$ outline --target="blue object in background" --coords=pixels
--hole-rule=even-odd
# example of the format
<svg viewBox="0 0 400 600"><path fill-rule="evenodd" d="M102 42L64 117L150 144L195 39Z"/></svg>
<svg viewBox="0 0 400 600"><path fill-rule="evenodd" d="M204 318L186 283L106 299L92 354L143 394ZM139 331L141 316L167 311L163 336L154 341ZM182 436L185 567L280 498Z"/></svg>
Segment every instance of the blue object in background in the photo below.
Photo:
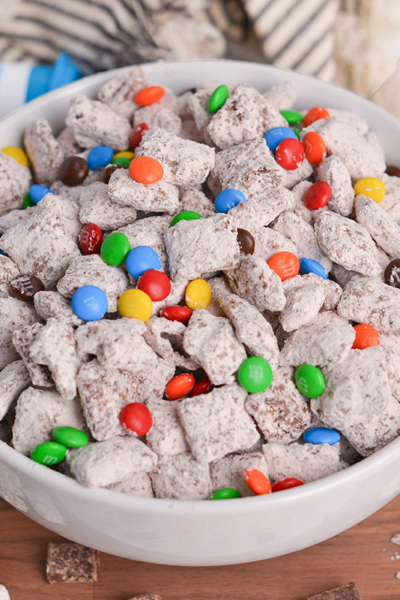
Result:
<svg viewBox="0 0 400 600"><path fill-rule="evenodd" d="M50 189L45 186L39 184L35 184L30 187L29 191L29 195L32 201L36 204L47 194L49 193L54 194L54 192Z"/></svg>
<svg viewBox="0 0 400 600"><path fill-rule="evenodd" d="M228 211L236 206L241 202L247 203L245 196L241 191L234 189L226 189L219 193L216 198L215 203L215 208L218 213L228 213Z"/></svg>
<svg viewBox="0 0 400 600"><path fill-rule="evenodd" d="M295 132L291 129L287 127L276 127L271 129L264 134L264 138L270 150L275 151L280 143L285 139L290 138L297 139Z"/></svg>
<svg viewBox="0 0 400 600"><path fill-rule="evenodd" d="M310 429L303 434L303 438L306 443L310 443L316 445L326 443L332 445L340 441L341 435L337 431L327 428L319 427Z"/></svg>
<svg viewBox="0 0 400 600"><path fill-rule="evenodd" d="M80 318L85 321L92 321L101 319L106 314L108 306L108 300L104 291L97 286L87 285L76 290L72 297L71 303L74 313Z"/></svg>
<svg viewBox="0 0 400 600"><path fill-rule="evenodd" d="M312 259L306 258L300 258L300 273L303 274L313 273L321 277L326 280L328 277L326 272L323 266L318 262Z"/></svg>
<svg viewBox="0 0 400 600"><path fill-rule="evenodd" d="M114 155L114 149L108 146L100 145L92 148L89 153L86 160L90 169L93 170L106 166L110 163Z"/></svg>
<svg viewBox="0 0 400 600"><path fill-rule="evenodd" d="M137 279L145 272L151 269L159 270L161 267L161 262L157 253L153 248L146 246L138 246L130 251L126 259L126 266L131 276Z"/></svg>

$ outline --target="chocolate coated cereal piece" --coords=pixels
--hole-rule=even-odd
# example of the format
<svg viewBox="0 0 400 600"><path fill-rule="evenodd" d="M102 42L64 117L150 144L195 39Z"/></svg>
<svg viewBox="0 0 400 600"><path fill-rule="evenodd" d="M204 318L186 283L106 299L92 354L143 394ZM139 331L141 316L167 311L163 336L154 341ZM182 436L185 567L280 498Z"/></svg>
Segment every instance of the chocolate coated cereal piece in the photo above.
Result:
<svg viewBox="0 0 400 600"><path fill-rule="evenodd" d="M274 85L261 95L273 106L279 111L284 110L290 110L293 108L296 98L297 93L296 88L296 84L292 81L285 81L285 82Z"/></svg>
<svg viewBox="0 0 400 600"><path fill-rule="evenodd" d="M163 181L176 185L193 185L202 183L206 180L209 173L214 164L214 157L215 153L214 149L206 145L182 139L177 136L158 127L154 127L145 133L138 148L135 151L136 156L149 156L155 159L161 163L164 170Z"/></svg>
<svg viewBox="0 0 400 600"><path fill-rule="evenodd" d="M272 480L279 481L288 477L294 477L299 479L306 483L321 479L344 469L346 465L340 461L339 444L332 445L326 444L315 445L307 443L301 444L295 442L289 445L285 445L274 443L269 443L263 446L262 450L265 457L268 469Z"/></svg>
<svg viewBox="0 0 400 600"><path fill-rule="evenodd" d="M324 366L341 362L346 360L352 347L355 337L355 332L353 327L349 324L329 323L325 325L314 324L306 327L302 327L293 333L286 340L280 358L282 365L298 366L302 364L310 364L316 366Z"/></svg>
<svg viewBox="0 0 400 600"><path fill-rule="evenodd" d="M81 147L77 143L74 137L73 133L72 128L66 126L56 138L65 156L71 156L76 154L81 151Z"/></svg>
<svg viewBox="0 0 400 600"><path fill-rule="evenodd" d="M243 346L236 337L228 319L214 316L204 309L196 309L191 317L183 338L183 347L187 354L203 368L211 381L215 385L219 385L233 383L234 379L233 375L247 356Z"/></svg>
<svg viewBox="0 0 400 600"><path fill-rule="evenodd" d="M255 420L259 428L268 442L275 442L281 444L288 444L299 439L303 432L311 426L311 413L305 399L299 392L293 381L293 369L287 367L274 370L272 382L268 389L263 392L249 395L245 403L246 410Z"/></svg>
<svg viewBox="0 0 400 600"><path fill-rule="evenodd" d="M324 181L330 185L332 192L331 197L327 205L331 210L347 217L352 212L354 201L354 192L350 174L347 168L338 156L333 155L324 159L317 168L316 173L318 181Z"/></svg>
<svg viewBox="0 0 400 600"><path fill-rule="evenodd" d="M16 264L9 258L0 254L0 297L9 297L10 293L9 283L20 275L19 270Z"/></svg>
<svg viewBox="0 0 400 600"><path fill-rule="evenodd" d="M234 221L237 227L246 229L253 233L257 232L265 226L269 225L276 217L285 211L293 210L295 203L294 197L291 191L283 187L279 187L266 194L258 201L253 199L251 203L247 203L242 202L238 205L229 211L229 215Z"/></svg>
<svg viewBox="0 0 400 600"><path fill-rule="evenodd" d="M151 479L156 498L172 499L179 500L205 500L209 498L211 494L211 484L208 464L202 464L193 458L194 457L188 452L170 456L160 456L157 467L150 474Z"/></svg>
<svg viewBox="0 0 400 600"><path fill-rule="evenodd" d="M359 223L364 226L371 236L382 249L391 256L396 256L400 254L400 227L391 217L391 216L369 197L362 195L357 195L355 202L355 206L356 218Z"/></svg>
<svg viewBox="0 0 400 600"><path fill-rule="evenodd" d="M118 299L122 293L128 289L128 279L122 268L107 265L99 255L93 254L94 255L80 256L71 261L65 275L57 282L57 290L65 297L70 299L78 288L88 285L92 285L100 288L106 293L108 301L108 307L107 312L111 313L116 312Z"/></svg>
<svg viewBox="0 0 400 600"><path fill-rule="evenodd" d="M30 356L30 349L32 344L35 340L38 333L43 327L43 325L39 323L33 323L35 324L23 327L14 331L12 339L13 344L19 354L22 358L33 385L39 387L54 387L54 382L47 366L37 364Z"/></svg>
<svg viewBox="0 0 400 600"><path fill-rule="evenodd" d="M97 582L99 578L100 564L100 559L97 551L79 544L70 542L58 544L50 541L47 551L46 577L49 584L63 583L76 583Z"/></svg>
<svg viewBox="0 0 400 600"><path fill-rule="evenodd" d="M155 352L165 360L175 366L190 370L195 370L200 367L193 359L186 355L183 349L183 337L187 327L184 324L177 321L171 321L165 318L153 317L146 322L147 331L144 334L144 339Z"/></svg>
<svg viewBox="0 0 400 600"><path fill-rule="evenodd" d="M399 224L400 222L400 178L396 176L391 176L384 174L381 179L385 186L386 191L385 196L381 203L380 202L380 207L384 210Z"/></svg>
<svg viewBox="0 0 400 600"><path fill-rule="evenodd" d="M149 212L167 212L173 214L176 212L179 206L179 191L177 187L164 181L163 179L155 183L148 185L140 183L134 180L127 169L117 169L111 176L108 186L108 194L111 200L119 204L130 206L138 210Z"/></svg>
<svg viewBox="0 0 400 600"><path fill-rule="evenodd" d="M321 593L311 597L307 600L362 600L361 595L355 587L355 583L350 583L345 586Z"/></svg>
<svg viewBox="0 0 400 600"><path fill-rule="evenodd" d="M98 101L93 101L82 95L77 95L71 99L69 110L65 120L66 126L71 127L76 141L82 148L91 148L98 145L103 145L110 146L116 151L124 151L129 149L129 139L131 131L131 126L128 119L118 114L106 104Z"/></svg>
<svg viewBox="0 0 400 600"><path fill-rule="evenodd" d="M214 203L201 191L193 187L189 187L184 189L180 203L179 208L179 212L188 210L197 212L204 217L210 217L215 216L216 212Z"/></svg>
<svg viewBox="0 0 400 600"><path fill-rule="evenodd" d="M0 216L0 234L4 234L7 230L12 228L29 219L36 210L36 206L32 207L28 207L22 210L13 210Z"/></svg>
<svg viewBox="0 0 400 600"><path fill-rule="evenodd" d="M237 241L237 230L232 218L225 215L218 215L211 218L188 221L182 220L168 230L164 236L169 263L170 272L172 280L195 279L205 273L233 268L239 265L240 251Z"/></svg>
<svg viewBox="0 0 400 600"><path fill-rule="evenodd" d="M326 210L326 207L316 210L311 210L307 209L304 203L304 196L306 192L312 184L311 181L302 181L295 185L291 191L295 199L295 205L292 212L293 212L299 217L308 223L312 225L316 218L321 210Z"/></svg>
<svg viewBox="0 0 400 600"><path fill-rule="evenodd" d="M0 312L1 316L0 327L0 371L11 362L20 358L12 342L12 336L14 331L26 325L30 325L39 321L39 317L34 309L31 305L11 297L0 298Z"/></svg>
<svg viewBox="0 0 400 600"><path fill-rule="evenodd" d="M159 101L151 105L140 107L135 111L133 118L133 126L135 127L142 123L146 123L150 129L156 128L160 128L170 133L180 136L182 125L182 121L179 114L178 99L171 90L165 89L165 94Z"/></svg>
<svg viewBox="0 0 400 600"><path fill-rule="evenodd" d="M2 420L13 403L17 399L21 392L29 386L31 381L29 374L22 360L18 360L8 364L0 373L0 421Z"/></svg>
<svg viewBox="0 0 400 600"><path fill-rule="evenodd" d="M286 126L287 122L273 106L256 90L248 84L238 84L223 106L213 116L207 127L207 132L215 144L221 149L225 149L235 145L262 137L266 131L274 127Z"/></svg>
<svg viewBox="0 0 400 600"><path fill-rule="evenodd" d="M146 441L149 447L160 456L166 455L170 456L187 452L189 449L182 426L179 419L178 410L179 401L168 401L156 399L150 399L147 404L153 419L153 423L152 427L146 436Z"/></svg>
<svg viewBox="0 0 400 600"><path fill-rule="evenodd" d="M33 167L36 183L47 186L54 182L58 177L59 168L64 159L64 152L60 144L53 135L51 128L46 119L40 118L30 125L25 131L24 140L24 144Z"/></svg>
<svg viewBox="0 0 400 600"><path fill-rule="evenodd" d="M28 168L20 164L11 157L1 152L0 155L0 212L20 208L22 207L23 198L29 189L32 182L31 174Z"/></svg>
<svg viewBox="0 0 400 600"><path fill-rule="evenodd" d="M136 220L137 213L134 208L116 203L108 197L108 189L107 185L101 182L96 182L84 187L81 194L80 203L81 207L80 209L79 218L82 224L94 223L100 227L103 231L112 231L125 226Z"/></svg>
<svg viewBox="0 0 400 600"><path fill-rule="evenodd" d="M349 125L353 127L362 135L367 138L369 133L369 126L367 121L361 117L355 112L334 108L327 108L331 118L336 118L343 123Z"/></svg>
<svg viewBox="0 0 400 600"><path fill-rule="evenodd" d="M10 600L10 596L7 589L4 585L0 585L0 600Z"/></svg>
<svg viewBox="0 0 400 600"><path fill-rule="evenodd" d="M30 348L30 358L38 364L47 366L49 368L57 390L64 399L72 401L76 394L76 378L80 363L76 348L73 328L65 323L54 318L47 319L45 326L38 331Z"/></svg>
<svg viewBox="0 0 400 600"><path fill-rule="evenodd" d="M109 490L125 494L132 496L140 497L153 498L154 496L150 478L147 473L138 473L129 478L128 480L107 486L106 486Z"/></svg>
<svg viewBox="0 0 400 600"><path fill-rule="evenodd" d="M260 311L269 310L273 312L278 312L284 309L286 301L281 280L277 274L271 269L263 259L256 256L248 255L242 257L238 268L229 270L225 272L233 292L254 306Z"/></svg>
<svg viewBox="0 0 400 600"><path fill-rule="evenodd" d="M139 64L133 67L120 73L104 84L100 89L97 95L99 100L106 103L116 112L127 119L131 119L135 111L139 108L134 100L137 92L149 85L148 80L144 73L143 69Z"/></svg>
<svg viewBox="0 0 400 600"><path fill-rule="evenodd" d="M294 290L300 289L309 285L321 285L325 290L325 296L323 304L323 310L332 310L336 308L342 296L342 289L340 285L329 279L324 279L314 273L309 273L304 275L298 275L288 279L283 282L284 293L287 295Z"/></svg>
<svg viewBox="0 0 400 600"><path fill-rule="evenodd" d="M68 325L77 326L83 323L83 322L74 312L69 301L56 291L43 291L35 294L34 299L34 305L39 316L46 320L52 317L54 317L64 322Z"/></svg>
<svg viewBox="0 0 400 600"><path fill-rule="evenodd" d="M267 261L274 255L279 252L284 252L282 251L290 252L297 256L298 254L297 248L291 240L280 233L280 232L270 228L264 227L254 234L255 246L254 254L259 257Z"/></svg>
<svg viewBox="0 0 400 600"><path fill-rule="evenodd" d="M270 324L255 307L245 300L231 293L219 293L218 300L224 312L229 319L235 330L236 337L247 349L250 355L259 356L267 360L273 370L278 366L279 349L275 335Z"/></svg>
<svg viewBox="0 0 400 600"><path fill-rule="evenodd" d="M21 393L17 401L15 421L13 427L12 447L23 454L29 454L37 445L50 439L52 430L59 426L69 426L83 430L87 429L78 400L64 400L59 393L54 390L41 390L30 387Z"/></svg>
<svg viewBox="0 0 400 600"><path fill-rule="evenodd" d="M104 487L129 480L135 474L152 471L157 466L157 455L142 442L132 436L115 437L106 441L91 443L82 448L70 450L67 456L67 462L71 472L79 483L87 487Z"/></svg>
<svg viewBox="0 0 400 600"><path fill-rule="evenodd" d="M259 439L259 434L252 419L245 410L244 405L247 394L246 390L234 382L233 384L213 389L210 393L191 398L181 400L178 407L179 416L184 429L192 453L195 459L201 462L212 462L220 459L228 453L251 448Z"/></svg>
<svg viewBox="0 0 400 600"><path fill-rule="evenodd" d="M290 190L294 187L300 182L306 180L312 176L314 171L313 165L306 159L304 159L299 166L295 169L285 171L285 178L282 185Z"/></svg>
<svg viewBox="0 0 400 600"><path fill-rule="evenodd" d="M286 298L286 304L279 317L280 322L285 332L290 332L304 326L309 325L314 321L324 303L325 297L325 290L320 284L316 283L299 288L294 289L288 292Z"/></svg>
<svg viewBox="0 0 400 600"><path fill-rule="evenodd" d="M165 232L169 230L170 225L172 218L166 215L164 216L152 216L138 220L118 230L119 232L124 234L128 239L132 248L139 246L148 246L157 252L162 266L161 270L168 272L168 259L165 247L164 236Z"/></svg>
<svg viewBox="0 0 400 600"><path fill-rule="evenodd" d="M268 471L264 456L261 452L252 452L254 453L236 454L231 454L215 462L210 464L210 472L212 488L213 492L229 487L235 489L240 493L242 497L252 496L253 494L245 483L245 471L256 469L262 473L268 478Z"/></svg>

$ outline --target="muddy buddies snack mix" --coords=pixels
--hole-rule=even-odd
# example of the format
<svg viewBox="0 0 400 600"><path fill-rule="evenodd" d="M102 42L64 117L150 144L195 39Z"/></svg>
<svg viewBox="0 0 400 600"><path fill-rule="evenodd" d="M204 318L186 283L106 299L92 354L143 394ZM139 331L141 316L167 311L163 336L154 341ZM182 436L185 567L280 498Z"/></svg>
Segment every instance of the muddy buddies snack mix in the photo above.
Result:
<svg viewBox="0 0 400 600"><path fill-rule="evenodd" d="M347 111L318 107L296 113L299 123L290 122L296 91L292 82L259 91L244 82L227 87L208 82L179 96L148 81L142 69L134 66L103 85L96 100L80 95L72 99L61 134L42 117L27 128L19 161L0 152L0 420L14 449L49 467L63 462L62 471L86 487L99 487L134 496L180 500L223 499L274 493L337 473L393 441L400 432L400 180L387 169L379 141L364 119ZM54 582L65 576L55 570Z"/></svg>

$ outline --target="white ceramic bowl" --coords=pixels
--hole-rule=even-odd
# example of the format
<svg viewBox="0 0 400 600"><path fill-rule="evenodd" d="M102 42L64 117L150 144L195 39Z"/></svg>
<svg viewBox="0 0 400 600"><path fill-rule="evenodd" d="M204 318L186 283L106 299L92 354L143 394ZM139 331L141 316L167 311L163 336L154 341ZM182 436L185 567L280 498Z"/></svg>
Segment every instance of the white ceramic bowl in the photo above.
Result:
<svg viewBox="0 0 400 600"><path fill-rule="evenodd" d="M285 554L316 544L349 528L381 508L400 492L400 437L378 453L347 469L317 482L266 497L255 497L216 502L184 502L136 498L100 489L87 489L66 477L34 462L0 441L0 496L32 519L62 536L105 552L132 559L163 564L189 566L225 565L260 560ZM297 109L322 105L355 111L369 122L371 129L377 132L386 152L389 163L399 164L397 145L400 135L400 122L378 107L353 93L311 77L255 63L216 60L208 61L159 62L145 65L144 69L154 83L167 86L180 93L205 80L230 84L245 81L263 92L274 84L290 79L296 83L298 92ZM0 122L0 147L20 144L25 127L39 117L46 117L57 132L61 129L71 96L81 92L93 98L98 89L116 73L112 71L87 78L43 96L15 112Z"/></svg>

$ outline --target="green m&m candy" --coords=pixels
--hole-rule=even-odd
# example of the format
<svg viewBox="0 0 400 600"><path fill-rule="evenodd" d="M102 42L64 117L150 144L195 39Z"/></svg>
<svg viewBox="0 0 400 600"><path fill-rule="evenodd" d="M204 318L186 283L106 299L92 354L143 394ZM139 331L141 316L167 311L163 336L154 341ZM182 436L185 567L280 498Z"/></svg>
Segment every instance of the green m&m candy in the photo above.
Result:
<svg viewBox="0 0 400 600"><path fill-rule="evenodd" d="M53 430L53 437L55 441L67 447L76 448L82 447L86 445L89 441L88 435L82 431L78 429L68 426L62 426L64 427L59 427Z"/></svg>
<svg viewBox="0 0 400 600"><path fill-rule="evenodd" d="M223 489L218 491L213 494L210 499L213 500L222 500L227 499L240 498L241 496L240 492L235 489L231 488L225 488Z"/></svg>
<svg viewBox="0 0 400 600"><path fill-rule="evenodd" d="M260 357L250 357L243 361L238 370L238 379L240 384L250 393L256 393L264 391L270 386L273 377L272 370L268 362L264 359Z"/></svg>
<svg viewBox="0 0 400 600"><path fill-rule="evenodd" d="M283 110L279 113L285 118L289 125L293 125L295 124L303 121L303 116L299 112L292 110Z"/></svg>
<svg viewBox="0 0 400 600"><path fill-rule="evenodd" d="M31 200L29 192L27 192L24 198L23 203L23 209L27 209L26 208L35 206L35 203Z"/></svg>
<svg viewBox="0 0 400 600"><path fill-rule="evenodd" d="M188 211L183 211L177 214L172 221L170 226L172 227L172 226L176 225L179 221L186 220L186 221L195 220L203 218L200 214L194 211Z"/></svg>
<svg viewBox="0 0 400 600"><path fill-rule="evenodd" d="M122 264L131 250L131 246L127 237L121 233L113 233L105 238L101 246L100 254L104 262L109 265L114 266Z"/></svg>
<svg viewBox="0 0 400 600"><path fill-rule="evenodd" d="M111 161L111 164L116 165L120 165L126 168L128 168L130 164L131 160L130 161L127 157L123 157L121 156L116 158Z"/></svg>
<svg viewBox="0 0 400 600"><path fill-rule="evenodd" d="M297 137L299 140L300 138L300 129L296 128L292 128L292 129Z"/></svg>
<svg viewBox="0 0 400 600"><path fill-rule="evenodd" d="M67 448L63 445L57 442L53 441L48 441L38 445L31 453L31 457L34 461L47 466L51 466L59 463L64 460L67 452Z"/></svg>
<svg viewBox="0 0 400 600"><path fill-rule="evenodd" d="M228 97L229 93L228 87L224 84L215 89L209 98L208 107L209 112L214 113L218 111L222 107L226 101Z"/></svg>
<svg viewBox="0 0 400 600"><path fill-rule="evenodd" d="M297 369L294 376L296 386L300 393L309 399L316 398L322 395L325 389L325 380L321 371L315 366L306 364L299 367Z"/></svg>

